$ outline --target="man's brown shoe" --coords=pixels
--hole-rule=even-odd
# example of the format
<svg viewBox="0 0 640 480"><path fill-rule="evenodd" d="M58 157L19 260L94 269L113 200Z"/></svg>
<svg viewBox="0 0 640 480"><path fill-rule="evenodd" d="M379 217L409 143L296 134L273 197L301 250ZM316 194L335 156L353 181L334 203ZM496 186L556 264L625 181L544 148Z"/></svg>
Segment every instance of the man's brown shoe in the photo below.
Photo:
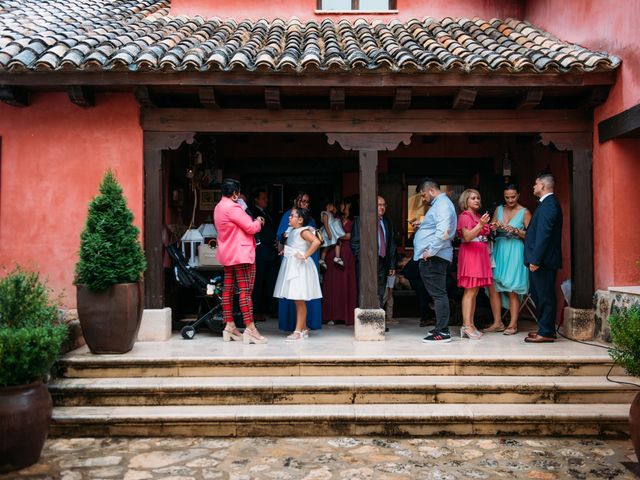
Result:
<svg viewBox="0 0 640 480"><path fill-rule="evenodd" d="M545 337L536 334L535 336L528 336L523 340L527 343L551 343L555 342L555 338Z"/></svg>

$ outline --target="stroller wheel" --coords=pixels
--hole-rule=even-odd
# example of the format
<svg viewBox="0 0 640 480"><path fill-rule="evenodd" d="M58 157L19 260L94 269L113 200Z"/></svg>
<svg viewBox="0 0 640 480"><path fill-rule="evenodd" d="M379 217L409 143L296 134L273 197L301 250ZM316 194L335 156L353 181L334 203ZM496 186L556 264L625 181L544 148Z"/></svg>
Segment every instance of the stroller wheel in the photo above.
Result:
<svg viewBox="0 0 640 480"><path fill-rule="evenodd" d="M191 326L186 326L182 328L181 333L182 337L185 339L193 339L196 333L196 330Z"/></svg>

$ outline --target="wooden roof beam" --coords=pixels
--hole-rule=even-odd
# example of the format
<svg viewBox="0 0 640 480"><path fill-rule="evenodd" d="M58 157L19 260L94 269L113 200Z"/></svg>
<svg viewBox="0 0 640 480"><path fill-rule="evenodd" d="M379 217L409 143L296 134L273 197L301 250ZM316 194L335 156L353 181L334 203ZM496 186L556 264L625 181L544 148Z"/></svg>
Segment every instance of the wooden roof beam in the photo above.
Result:
<svg viewBox="0 0 640 480"><path fill-rule="evenodd" d="M471 108L475 102L477 94L477 90L473 89L461 88L456 94L453 100L452 108L455 110L465 110Z"/></svg>
<svg viewBox="0 0 640 480"><path fill-rule="evenodd" d="M86 108L95 107L95 98L94 93L92 88L84 86L74 85L76 86L68 86L67 93L71 102L81 107Z"/></svg>
<svg viewBox="0 0 640 480"><path fill-rule="evenodd" d="M533 109L540 105L543 95L543 89L529 89L518 99L516 107L517 109L524 110Z"/></svg>
<svg viewBox="0 0 640 480"><path fill-rule="evenodd" d="M264 91L265 101L266 108L271 111L278 111L282 109L280 87L265 87Z"/></svg>
<svg viewBox="0 0 640 480"><path fill-rule="evenodd" d="M150 88L146 86L138 86L134 88L134 96L139 105L143 107L156 107L158 106L153 94Z"/></svg>
<svg viewBox="0 0 640 480"><path fill-rule="evenodd" d="M419 88L448 86L454 88L547 88L555 86L583 88L615 84L616 72L551 73L498 74L496 73L484 74L432 73L417 74L381 73L368 73L364 75L357 75L352 72L334 73L303 73L298 75L243 73L234 71L233 75L226 72L207 72L207 86L246 86L313 87L331 88L340 85L346 88L355 87L414 87ZM0 73L0 85L29 87L83 85L107 87L112 85L123 86L154 85L177 86L202 86L202 72L180 72L170 73L146 72L55 72L43 72Z"/></svg>
<svg viewBox="0 0 640 480"><path fill-rule="evenodd" d="M21 88L17 87L12 87L6 86L4 87L0 87L0 100L5 103L12 106L19 107L25 107L29 105L29 100L27 91Z"/></svg>
<svg viewBox="0 0 640 480"><path fill-rule="evenodd" d="M610 90L609 87L595 87L589 91L580 103L580 107L590 109L594 108L600 105L606 101Z"/></svg>
<svg viewBox="0 0 640 480"><path fill-rule="evenodd" d="M215 109L221 108L217 101L215 93L215 89L212 87L199 87L198 91L199 101L204 108Z"/></svg>
<svg viewBox="0 0 640 480"><path fill-rule="evenodd" d="M346 96L344 88L340 88L334 87L335 88L330 88L329 92L330 100L330 107L332 111L343 111L345 108Z"/></svg>
<svg viewBox="0 0 640 480"><path fill-rule="evenodd" d="M409 87L397 87L395 93L393 107L393 111L405 111L409 109L411 104L412 96L412 89Z"/></svg>

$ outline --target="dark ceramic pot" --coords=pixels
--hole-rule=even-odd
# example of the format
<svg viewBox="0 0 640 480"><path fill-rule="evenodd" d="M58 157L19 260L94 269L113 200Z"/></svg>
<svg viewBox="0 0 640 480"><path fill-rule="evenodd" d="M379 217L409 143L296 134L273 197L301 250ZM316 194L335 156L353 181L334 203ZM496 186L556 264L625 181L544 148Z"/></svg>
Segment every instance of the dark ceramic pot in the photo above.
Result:
<svg viewBox="0 0 640 480"><path fill-rule="evenodd" d="M143 309L143 293L142 282L137 283L117 284L102 292L96 293L81 285L77 285L77 301L78 315L85 340L92 353L99 354L109 354L126 353L132 349L137 337Z"/></svg>
<svg viewBox="0 0 640 480"><path fill-rule="evenodd" d="M47 435L52 412L52 400L48 390L40 380L32 384L0 388L0 473L24 468L37 462L40 457Z"/></svg>
<svg viewBox="0 0 640 480"><path fill-rule="evenodd" d="M632 402L629 414L630 432L631 439L635 450L636 456L640 462L640 393L638 393Z"/></svg>

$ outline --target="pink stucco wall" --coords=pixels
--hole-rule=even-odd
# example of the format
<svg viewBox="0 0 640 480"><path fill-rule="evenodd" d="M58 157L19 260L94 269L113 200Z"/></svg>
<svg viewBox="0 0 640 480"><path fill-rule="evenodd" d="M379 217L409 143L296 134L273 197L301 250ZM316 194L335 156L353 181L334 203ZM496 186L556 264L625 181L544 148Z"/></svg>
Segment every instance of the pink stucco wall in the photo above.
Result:
<svg viewBox="0 0 640 480"><path fill-rule="evenodd" d="M266 18L267 19L279 18L288 19L292 17L296 17L302 20L316 20L326 18L338 19L345 18L351 19L358 18L401 19L432 17L438 19L446 17L479 17L488 19L492 18L521 17L523 13L523 2L519 0L430 0L426 2L422 0L397 0L397 14L388 14L367 15L359 14L340 14L316 13L317 0L248 0L223 2L214 0L172 0L171 7L171 15L199 15L206 17L232 18L237 20Z"/></svg>
<svg viewBox="0 0 640 480"><path fill-rule="evenodd" d="M56 293L63 293L63 305L70 308L75 307L75 289L72 284L79 245L79 237L86 218L88 202L97 194L99 184L106 168L114 169L135 217L136 226L142 227L143 201L143 172L142 131L139 125L139 108L131 95L117 94L97 95L95 108L83 109L71 103L65 93L32 95L29 108L16 108L0 103L0 137L2 141L0 157L0 265L10 269L17 263L42 273Z"/></svg>
<svg viewBox="0 0 640 480"><path fill-rule="evenodd" d="M552 32L564 40L619 56L623 60L616 81L605 104L596 109L594 119L594 131L600 121L640 103L640 30L637 25L640 20L640 3L636 0L583 0L569 2L565 0L538 0L526 2L525 18L537 26ZM640 236L640 221L634 221L638 217L636 205L630 198L629 193L637 189L640 176L640 140L612 140L600 145L596 135L593 154L595 275L596 288L640 283L640 269L635 265L640 258L640 248L637 240Z"/></svg>

